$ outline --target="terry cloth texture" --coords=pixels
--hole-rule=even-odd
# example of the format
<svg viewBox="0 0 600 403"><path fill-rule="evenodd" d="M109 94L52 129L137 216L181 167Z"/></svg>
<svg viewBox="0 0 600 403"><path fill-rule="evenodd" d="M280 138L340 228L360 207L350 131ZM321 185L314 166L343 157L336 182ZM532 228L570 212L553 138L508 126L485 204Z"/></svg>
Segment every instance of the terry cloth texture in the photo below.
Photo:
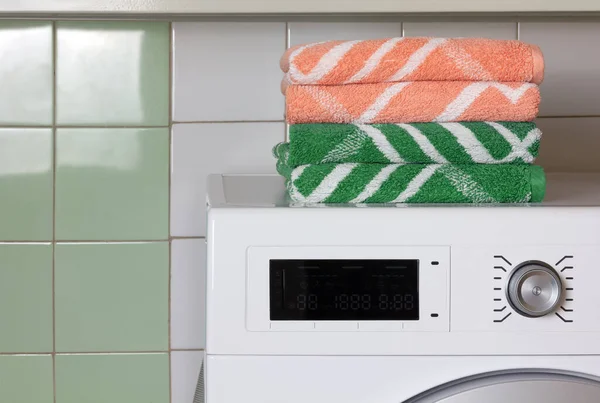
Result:
<svg viewBox="0 0 600 403"><path fill-rule="evenodd" d="M280 143L273 150L275 157L286 160L288 165L292 167L309 164L342 163L378 163L382 164L397 163L440 164L448 163L457 164L532 164L537 156L542 133L533 122L453 122L449 123L431 123L358 125L346 124L303 124L291 125L289 129L289 143Z"/></svg>
<svg viewBox="0 0 600 403"><path fill-rule="evenodd" d="M305 165L295 168L291 168L280 162L277 170L285 177L289 195L292 201L305 204L323 203L510 203L540 202L545 194L545 177L542 167L530 165L462 165L440 164L431 165L415 164L360 164L354 163L311 165Z"/></svg>
<svg viewBox="0 0 600 403"><path fill-rule="evenodd" d="M412 82L344 85L336 86L313 86L295 85L288 88L286 94L286 116L289 124L308 123L402 123L425 122L490 121L531 121L537 116L540 99L539 89L537 85L529 83L489 82L438 82L429 81L425 82Z"/></svg>
<svg viewBox="0 0 600 403"><path fill-rule="evenodd" d="M412 81L493 81L541 83L543 79L544 65L542 53L537 46L514 40L501 40L466 38L447 39L443 38L395 38L375 40L341 41L332 41L294 46L281 57L280 66L286 74L283 87L289 84L320 85L333 85Z"/></svg>

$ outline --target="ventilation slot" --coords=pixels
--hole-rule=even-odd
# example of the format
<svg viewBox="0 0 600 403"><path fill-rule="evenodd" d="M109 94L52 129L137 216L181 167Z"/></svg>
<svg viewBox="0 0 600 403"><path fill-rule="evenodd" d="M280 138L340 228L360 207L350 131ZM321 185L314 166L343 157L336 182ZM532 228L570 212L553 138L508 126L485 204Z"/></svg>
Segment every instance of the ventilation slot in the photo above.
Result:
<svg viewBox="0 0 600 403"><path fill-rule="evenodd" d="M205 403L205 395L204 374L204 360L203 360L200 371L197 386L195 392L193 403Z"/></svg>

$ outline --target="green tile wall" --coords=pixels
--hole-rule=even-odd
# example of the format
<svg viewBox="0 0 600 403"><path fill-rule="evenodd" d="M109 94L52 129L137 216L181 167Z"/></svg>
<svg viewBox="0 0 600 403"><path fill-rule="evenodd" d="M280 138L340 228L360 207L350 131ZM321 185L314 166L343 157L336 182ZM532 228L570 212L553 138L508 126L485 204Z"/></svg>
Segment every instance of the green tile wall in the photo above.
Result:
<svg viewBox="0 0 600 403"><path fill-rule="evenodd" d="M0 403L57 403L170 402L169 291L170 261L169 226L170 24L165 22L115 21L0 21L0 87L0 289Z"/></svg>
<svg viewBox="0 0 600 403"><path fill-rule="evenodd" d="M56 357L56 403L107 403L111 402L136 403L167 402L169 398L169 361L167 353L157 354L120 354L83 356L85 355L60 355Z"/></svg>

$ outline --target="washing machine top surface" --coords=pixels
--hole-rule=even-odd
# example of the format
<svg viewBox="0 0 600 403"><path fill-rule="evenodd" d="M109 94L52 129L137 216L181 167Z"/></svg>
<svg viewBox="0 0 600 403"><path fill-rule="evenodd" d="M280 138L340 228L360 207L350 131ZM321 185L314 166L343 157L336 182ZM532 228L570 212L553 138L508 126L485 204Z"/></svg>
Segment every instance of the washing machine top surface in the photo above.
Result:
<svg viewBox="0 0 600 403"><path fill-rule="evenodd" d="M293 207L300 207L287 198L284 179L278 175L225 175L215 174L209 176L207 191L207 201L209 206L218 208L253 207L274 207L278 208ZM530 204L503 204L487 205L482 207L508 207L523 208L554 206L573 207L580 206L600 207L600 174L594 173L556 173L547 175L547 189L545 198L542 203ZM431 204L372 204L367 207L431 207L437 205ZM482 205L453 205L465 207L481 207ZM355 207L355 205L335 205L335 207ZM319 205L305 206L306 207L314 207ZM441 206L450 206L446 204Z"/></svg>

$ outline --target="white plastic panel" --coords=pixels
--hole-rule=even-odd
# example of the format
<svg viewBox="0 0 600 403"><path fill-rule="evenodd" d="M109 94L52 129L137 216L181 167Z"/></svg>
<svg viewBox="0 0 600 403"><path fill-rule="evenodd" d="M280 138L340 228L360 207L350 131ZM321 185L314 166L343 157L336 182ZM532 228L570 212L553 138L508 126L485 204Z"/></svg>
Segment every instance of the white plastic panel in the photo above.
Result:
<svg viewBox="0 0 600 403"><path fill-rule="evenodd" d="M208 354L381 355L477 355L600 354L598 318L588 314L599 311L600 296L595 295L597 277L596 262L600 262L600 215L597 207L484 207L316 208L244 208L231 206L210 209L208 223L207 350ZM402 329L389 330L382 322L382 327L355 331L324 331L304 330L248 331L246 270L248 266L248 248L269 247L274 245L284 249L319 247L324 250L348 250L346 257L360 256L360 249L376 251L380 257L384 249L413 250L450 245L451 261L451 331L410 331L412 324L403 322ZM507 321L506 328L487 330L493 323L493 268L494 254L505 254L516 262L533 259L546 260L551 264L557 263L556 256L570 253L575 256L579 274L575 277L579 288L584 287L588 290L576 296L576 314L582 317L556 329L538 325L547 319L524 319L526 330ZM267 306L268 293L264 293L263 306ZM511 319L522 320L514 314Z"/></svg>
<svg viewBox="0 0 600 403"><path fill-rule="evenodd" d="M598 246L533 246L521 247L500 245L493 248L479 248L457 247L452 249L452 313L451 332L469 331L506 332L529 332L600 331L600 299L595 285L600 284L600 272L598 268L600 253ZM528 318L520 315L512 309L506 298L506 284L512 270L520 263L533 260L542 261L554 267L559 274L563 285L563 297L560 306L556 312L539 318Z"/></svg>
<svg viewBox="0 0 600 403"><path fill-rule="evenodd" d="M465 377L493 371L511 370L516 371L531 368L579 372L595 376L600 375L600 356L560 357L529 357L517 356L495 357L484 356L476 357L395 357L391 356L367 357L345 356L341 357L259 356L209 356L207 363L208 378L207 389L207 403L231 402L292 403L330 403L334 402L355 403L400 403L420 393L442 384ZM596 400L572 400L566 395L563 402L578 403L592 403ZM526 402L507 398L505 402L516 403ZM484 398L471 403L487 403ZM526 400L531 403L544 403L537 400ZM234 388L231 382L232 378L236 380Z"/></svg>
<svg viewBox="0 0 600 403"><path fill-rule="evenodd" d="M448 305L449 247L421 247L371 246L333 247L249 247L247 254L247 292L246 317L248 330L253 331L285 330L291 331L448 331L449 327ZM337 321L337 323L321 323L313 321L287 321L283 323L270 320L269 315L269 259L419 259L419 289L420 319L416 321L404 321L401 327L396 323L392 323L388 326L381 322L374 326L371 321ZM434 260L440 264L431 265ZM432 317L432 313L438 316Z"/></svg>

